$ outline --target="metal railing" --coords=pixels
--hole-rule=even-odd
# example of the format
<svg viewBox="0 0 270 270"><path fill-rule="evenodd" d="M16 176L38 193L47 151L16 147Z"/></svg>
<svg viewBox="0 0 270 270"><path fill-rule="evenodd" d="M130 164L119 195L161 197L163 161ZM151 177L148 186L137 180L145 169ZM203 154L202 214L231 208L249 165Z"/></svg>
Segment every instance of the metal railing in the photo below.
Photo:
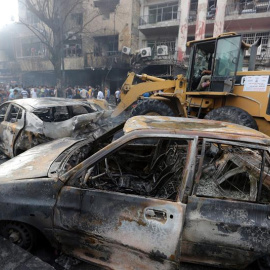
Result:
<svg viewBox="0 0 270 270"><path fill-rule="evenodd" d="M101 68L105 67L116 66L124 64L130 64L130 60L129 57L125 57L127 56L122 54L124 53L117 51L103 51L101 55L97 55L93 53L86 53L85 56L85 67L88 68Z"/></svg>
<svg viewBox="0 0 270 270"><path fill-rule="evenodd" d="M264 47L266 48L262 48L260 55L257 55L256 59L260 62L262 62L269 61L270 59L270 47Z"/></svg>
<svg viewBox="0 0 270 270"><path fill-rule="evenodd" d="M193 23L196 22L198 12L197 9L197 4L191 4L189 16L189 23ZM213 4L212 6L208 7L206 17L207 22L212 22L215 18L216 12L216 8Z"/></svg>
<svg viewBox="0 0 270 270"><path fill-rule="evenodd" d="M237 15L252 14L257 13L261 13L270 12L270 1L268 0L267 1L263 1L259 2L251 1L248 2L231 4L226 6L226 16Z"/></svg>
<svg viewBox="0 0 270 270"><path fill-rule="evenodd" d="M151 14L143 16L140 17L139 25L154 24L156 24L160 22L171 21L179 21L180 15L180 13L178 12L166 12L168 13L155 14Z"/></svg>

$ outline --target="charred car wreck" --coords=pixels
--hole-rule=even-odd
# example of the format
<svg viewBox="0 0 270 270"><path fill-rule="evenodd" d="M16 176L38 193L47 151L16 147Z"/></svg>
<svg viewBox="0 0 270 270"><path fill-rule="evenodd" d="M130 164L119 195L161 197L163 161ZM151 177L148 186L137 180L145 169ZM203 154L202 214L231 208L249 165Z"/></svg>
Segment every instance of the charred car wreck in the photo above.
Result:
<svg viewBox="0 0 270 270"><path fill-rule="evenodd" d="M97 139L91 138L79 142L71 138L60 139L31 149L8 161L0 166L0 206L2 210L0 214L0 231L3 236L10 239L26 249L31 249L35 243L35 233L42 233L55 247L72 256L115 270L130 269L178 269L180 260L195 263L202 263L231 268L242 269L255 261L264 259L269 255L270 225L269 221L270 183L270 158L269 154L270 138L260 132L241 126L213 121L164 117L138 116L128 120L124 126L120 126L103 135Z"/></svg>
<svg viewBox="0 0 270 270"><path fill-rule="evenodd" d="M15 156L39 144L55 139L66 137L74 137L79 138L87 136L92 133L98 136L106 130L105 123L101 121L110 115L111 111L98 109L95 104L71 100L55 98L45 98L41 99L20 99L4 103L0 107L0 150L9 157Z"/></svg>

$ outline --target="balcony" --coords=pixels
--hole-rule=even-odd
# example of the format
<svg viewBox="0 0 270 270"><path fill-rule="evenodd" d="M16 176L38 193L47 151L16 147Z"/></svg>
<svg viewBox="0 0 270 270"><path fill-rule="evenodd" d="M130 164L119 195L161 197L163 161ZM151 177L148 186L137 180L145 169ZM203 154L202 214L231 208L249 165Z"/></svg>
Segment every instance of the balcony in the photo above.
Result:
<svg viewBox="0 0 270 270"><path fill-rule="evenodd" d="M259 16L263 15L260 13L266 13L270 12L270 1L266 0L268 1L259 1L255 3L256 2L248 2L248 1L244 3L243 4L239 3L228 5L226 7L226 16L238 16L240 15L245 16L252 17L256 14L260 15ZM269 16L269 14L264 14L267 16Z"/></svg>
<svg viewBox="0 0 270 270"><path fill-rule="evenodd" d="M256 62L258 65L270 67L270 47L266 47L262 49L261 54L256 57Z"/></svg>
<svg viewBox="0 0 270 270"><path fill-rule="evenodd" d="M130 61L130 60L129 56L125 55L120 52L116 51L108 51L106 52L105 52L100 55L96 55L93 53L86 53L85 56L85 68L94 70L95 69L102 69L116 67L129 67Z"/></svg>
<svg viewBox="0 0 270 270"><path fill-rule="evenodd" d="M180 13L178 12L162 12L164 13L159 13L146 15L140 17L139 26L139 30L140 30L146 34L149 34L151 31L151 34L155 34L155 30L163 29L168 27L170 28L165 30L168 31L174 31L174 29L177 31L179 25L180 19Z"/></svg>
<svg viewBox="0 0 270 270"><path fill-rule="evenodd" d="M270 19L270 0L264 1L258 1L257 2L253 1L247 1L243 4L238 3L229 5L226 6L225 15L225 27L229 33L231 31L238 32L243 32L252 30L261 32L265 31L269 31ZM237 19L237 24L232 23Z"/></svg>

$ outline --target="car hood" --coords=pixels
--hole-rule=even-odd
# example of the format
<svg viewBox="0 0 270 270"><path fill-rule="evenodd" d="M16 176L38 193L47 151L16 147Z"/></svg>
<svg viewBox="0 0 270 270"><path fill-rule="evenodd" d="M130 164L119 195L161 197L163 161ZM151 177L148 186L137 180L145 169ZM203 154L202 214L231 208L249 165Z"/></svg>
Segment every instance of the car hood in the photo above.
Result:
<svg viewBox="0 0 270 270"><path fill-rule="evenodd" d="M0 165L0 182L12 180L29 179L34 178L47 177L49 168L55 159L64 151L79 141L71 138L63 138L37 146Z"/></svg>

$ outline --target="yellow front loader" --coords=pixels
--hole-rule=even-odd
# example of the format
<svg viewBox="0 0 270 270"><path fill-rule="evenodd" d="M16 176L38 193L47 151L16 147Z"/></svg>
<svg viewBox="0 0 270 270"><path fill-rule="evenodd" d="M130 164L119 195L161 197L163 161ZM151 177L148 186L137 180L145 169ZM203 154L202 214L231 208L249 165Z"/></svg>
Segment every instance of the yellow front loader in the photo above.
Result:
<svg viewBox="0 0 270 270"><path fill-rule="evenodd" d="M132 109L131 115L140 115L144 114L189 117L194 117L226 121L247 126L251 128L258 129L270 136L270 104L269 100L270 82L270 71L254 71L257 48L260 44L260 40L251 46L243 42L241 36L234 33L227 33L214 38L210 38L199 41L192 41L186 45L191 47L191 51L189 67L186 76L178 75L176 79L171 80L167 80L151 76L145 74L139 75L132 73L129 74L121 89L121 101L116 108L112 116L116 117L136 102L136 107ZM248 71L241 71L245 50L251 50ZM139 77L143 82L137 84L133 84L135 77ZM142 96L146 93L152 94L148 99Z"/></svg>

